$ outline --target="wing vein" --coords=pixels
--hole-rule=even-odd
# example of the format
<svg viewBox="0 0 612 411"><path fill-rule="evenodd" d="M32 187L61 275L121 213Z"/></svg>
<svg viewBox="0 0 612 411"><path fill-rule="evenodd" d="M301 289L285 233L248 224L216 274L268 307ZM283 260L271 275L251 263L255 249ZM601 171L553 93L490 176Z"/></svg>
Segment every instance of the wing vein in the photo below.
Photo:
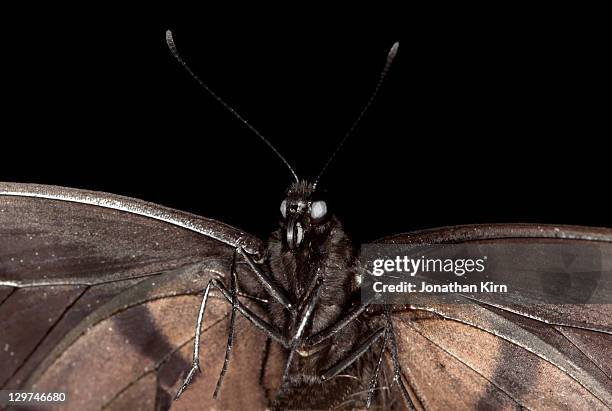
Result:
<svg viewBox="0 0 612 411"><path fill-rule="evenodd" d="M501 305L497 305L468 296L461 294L459 294L463 297L473 301L479 304L492 307L514 314L527 318L541 322L548 325L555 326L559 326L579 329L583 329L589 331L612 335L612 331L604 329L598 328L591 328L587 326L582 326L574 324L562 323L554 321L549 321L539 317L526 314L519 311L511 309L507 307Z"/></svg>
<svg viewBox="0 0 612 411"><path fill-rule="evenodd" d="M582 381L576 373L587 379L590 377L583 369L567 358L556 349L522 327L518 327L521 331L534 337L543 344L549 347L555 356L560 356L573 369L569 370L562 365L562 361L558 358L556 359L559 363L552 359L546 357L543 353L533 349L526 344L512 339L511 337L500 332L494 332L486 328L462 319L447 316L435 311L430 311L446 319L464 324L470 326L488 333L504 340L531 353L561 371L585 389L599 401L603 404L608 407L608 402L601 397L609 394L597 381L592 380L594 387L589 386L586 382ZM425 311L429 310L421 309ZM492 314L496 314L490 311Z"/></svg>
<svg viewBox="0 0 612 411"><path fill-rule="evenodd" d="M12 288L12 289L2 301L0 301L0 307L3 304L16 292L17 288L15 287Z"/></svg>
<svg viewBox="0 0 612 411"><path fill-rule="evenodd" d="M88 286L88 287L124 281L128 280L146 278L164 274L168 271L161 271L159 272L141 274L130 277L126 277L113 279L105 279L103 278L97 281L87 281L77 278L76 281L69 281L65 279L59 279L51 281L47 280L38 282L34 281L22 282L24 281L0 281L0 286L7 286L16 288L44 287L49 286ZM176 267L178 269L193 264L189 262ZM117 276L118 273L104 275L106 277L113 276Z"/></svg>
<svg viewBox="0 0 612 411"><path fill-rule="evenodd" d="M165 355L162 359L158 361L152 369L144 372L135 379L129 383L112 397L107 403L102 406L102 409L105 409L122 394L149 374L158 372L160 367L164 365L174 354L182 349L191 342L194 342L194 337L190 337L190 338L178 345L171 351ZM220 318L215 321L210 325L206 328L202 330L201 335L204 335L208 331L226 319L229 315L229 312Z"/></svg>
<svg viewBox="0 0 612 411"><path fill-rule="evenodd" d="M438 348L456 360L470 369L481 377L487 381L493 386L506 395L513 401L518 405L527 409L531 409L523 404L508 392L496 383L488 378L479 371L474 368L470 365L454 354L441 346L434 341L430 338L421 332L415 327L409 323L408 324L412 329L431 343Z"/></svg>
<svg viewBox="0 0 612 411"><path fill-rule="evenodd" d="M21 363L7 379L2 385L3 389L7 383L11 381L11 380L23 367L46 339L66 315L74 306L86 292L91 287L85 287L81 293L68 305L64 309L58 317L39 340L26 356ZM27 381L27 377L23 379Z"/></svg>
<svg viewBox="0 0 612 411"><path fill-rule="evenodd" d="M555 329L558 333L562 335L567 341L579 351L587 358L591 361L591 363L601 371L608 379L612 380L612 377L606 373L606 371L593 359L594 358L582 349L564 332L560 326L556 326Z"/></svg>

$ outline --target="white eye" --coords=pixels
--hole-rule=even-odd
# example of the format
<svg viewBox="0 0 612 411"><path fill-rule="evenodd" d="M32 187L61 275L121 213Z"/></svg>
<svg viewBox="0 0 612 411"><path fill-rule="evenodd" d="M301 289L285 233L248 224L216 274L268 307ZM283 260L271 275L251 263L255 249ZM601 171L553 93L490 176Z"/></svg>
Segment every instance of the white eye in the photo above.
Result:
<svg viewBox="0 0 612 411"><path fill-rule="evenodd" d="M284 219L286 216L286 200L283 200L280 206L280 210L283 217Z"/></svg>
<svg viewBox="0 0 612 411"><path fill-rule="evenodd" d="M311 217L315 220L319 220L325 217L327 213L327 206L325 201L316 201L312 203L311 208Z"/></svg>

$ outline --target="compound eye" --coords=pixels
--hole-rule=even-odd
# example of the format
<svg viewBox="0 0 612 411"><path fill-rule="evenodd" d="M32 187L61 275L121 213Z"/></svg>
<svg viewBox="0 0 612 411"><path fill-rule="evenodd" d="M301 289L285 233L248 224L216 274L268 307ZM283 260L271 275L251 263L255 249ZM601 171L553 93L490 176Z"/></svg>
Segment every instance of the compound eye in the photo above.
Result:
<svg viewBox="0 0 612 411"><path fill-rule="evenodd" d="M280 206L280 210L283 217L284 218L286 218L287 201L285 200L283 200Z"/></svg>
<svg viewBox="0 0 612 411"><path fill-rule="evenodd" d="M327 206L325 201L314 201L311 206L311 211L310 211L312 219L316 221L319 221L323 219L327 214Z"/></svg>

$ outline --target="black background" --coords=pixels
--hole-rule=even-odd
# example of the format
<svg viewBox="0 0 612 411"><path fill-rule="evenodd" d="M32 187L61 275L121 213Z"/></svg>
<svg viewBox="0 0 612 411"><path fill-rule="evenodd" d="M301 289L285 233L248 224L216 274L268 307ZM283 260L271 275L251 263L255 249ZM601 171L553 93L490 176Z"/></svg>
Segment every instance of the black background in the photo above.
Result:
<svg viewBox="0 0 612 411"><path fill-rule="evenodd" d="M106 191L136 197L214 218L263 236L276 227L279 216L278 207L292 176L268 148L201 89L173 59L165 46L164 31L172 28L178 48L197 74L270 140L305 179L316 175L361 109L373 89L389 47L399 39L400 51L376 103L323 177L320 187L328 192L330 207L341 217L357 243L408 230L467 223L524 222L612 226L609 201L610 183L608 48L602 46L599 26L568 10L560 16L553 10L437 10L423 11L375 10L361 19L342 13L331 15L325 10L262 10L256 15L237 6L229 11L193 9L173 10L169 7L161 11L110 9L31 10L19 14L5 31L3 91L3 116L1 180L44 183Z"/></svg>

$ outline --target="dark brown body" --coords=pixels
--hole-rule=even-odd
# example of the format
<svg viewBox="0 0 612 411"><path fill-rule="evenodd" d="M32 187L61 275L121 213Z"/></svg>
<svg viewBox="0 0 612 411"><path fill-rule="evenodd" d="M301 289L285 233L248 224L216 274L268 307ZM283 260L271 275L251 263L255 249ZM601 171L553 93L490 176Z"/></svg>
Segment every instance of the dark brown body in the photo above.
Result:
<svg viewBox="0 0 612 411"><path fill-rule="evenodd" d="M265 249L257 239L221 223L149 203L110 194L46 186L0 183L0 363L1 388L66 392L71 401L49 408L65 410L201 410L205 409L260 410L272 407L293 409L360 408L372 361L371 355L362 357L337 377L320 384L313 378L364 336L363 331L376 326L377 316L365 314L345 331L333 336L318 356L297 356L290 370L289 381L277 392L286 351L273 341L266 356L266 336L243 317L237 316L234 348L220 398L211 398L224 357L230 304L217 294L210 302L201 335L202 372L178 401L171 401L191 361L194 327L202 291L211 278L228 279L228 269L236 244L249 240L251 250ZM524 306L518 300L492 306L493 301L475 305L394 307L393 321L399 347L402 377L418 410L525 409L609 409L612 405L611 355L612 339L612 304ZM289 283L289 275L311 276L315 267L328 266L325 289L310 327L322 327L357 301L350 278L359 272L352 249L336 220L330 218L326 240L318 243L316 264L292 258L283 251L282 229L269 242L265 261L271 273L296 299L302 282ZM612 230L602 228L520 225L479 225L443 228L386 238L385 243L428 243L540 241L585 242L601 244L602 258L609 268L612 261ZM290 334L292 321L273 303L249 303L250 308ZM380 376L379 387L390 387L393 403L378 395L374 404L382 409L407 407L387 373ZM241 279L253 279L242 265L238 271Z"/></svg>
<svg viewBox="0 0 612 411"><path fill-rule="evenodd" d="M330 231L324 242L304 252L296 254L292 252L283 250L280 232L274 233L269 242L269 249L270 266L273 277L286 289L290 291L294 300L299 301L306 291L309 281L318 271L322 273L324 285L323 290L311 323L306 330L306 334L313 334L323 330L332 325L354 305L360 302L358 279L361 274L352 245L337 220L333 218ZM352 394L367 390L368 375L371 375L374 358L370 354L362 357L343 373L345 377L339 376L329 381L321 382L320 377L326 370L348 355L360 341L359 339L370 334L376 324L360 321L352 323L328 340L315 347L304 347L296 357L290 370L289 381L282 387L274 404L280 409L295 409L299 407L317 409L330 408L346 402L351 407L356 404L349 398ZM270 307L271 318L276 326L283 330L293 330L295 323L281 305L272 303ZM351 398L358 402L366 396L358 396Z"/></svg>
<svg viewBox="0 0 612 411"><path fill-rule="evenodd" d="M272 278L286 290L297 305L304 305L310 297L308 293L313 278L318 275L322 277L323 287L313 315L305 330L305 335L312 335L333 325L352 307L360 303L359 281L362 274L355 250L338 219L333 214L322 224L305 224L306 232L310 232L301 248L294 250L289 249L283 239L286 228L281 222L281 228L270 236L267 247L267 262ZM355 321L327 340L313 347L304 346L299 349L289 370L288 379L281 387L273 404L276 409L324 409L342 406L353 408L357 406L364 407L365 394L375 359L373 355L367 354L359 359L340 375L322 383L321 376L325 371L350 354L364 336L370 335L379 321ZM295 331L296 319L291 317L286 309L272 300L269 308L270 318L274 325L290 335ZM312 185L304 182L292 185L288 193L288 198L308 199L313 193Z"/></svg>

